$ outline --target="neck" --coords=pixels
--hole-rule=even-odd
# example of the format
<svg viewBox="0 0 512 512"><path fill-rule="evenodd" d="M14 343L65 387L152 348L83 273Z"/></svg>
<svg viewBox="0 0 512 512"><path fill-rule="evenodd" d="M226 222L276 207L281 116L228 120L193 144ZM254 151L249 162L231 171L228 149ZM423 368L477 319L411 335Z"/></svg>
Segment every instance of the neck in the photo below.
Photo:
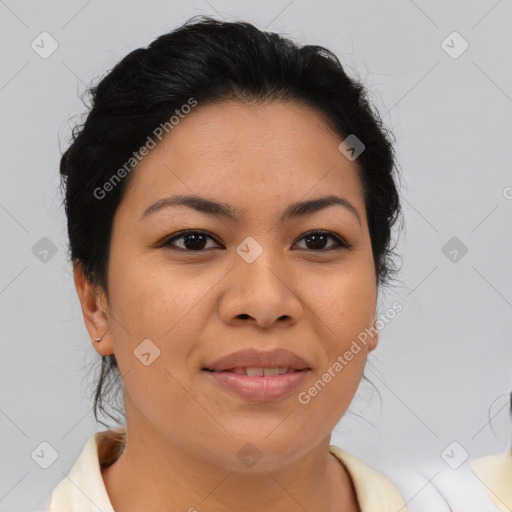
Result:
<svg viewBox="0 0 512 512"><path fill-rule="evenodd" d="M154 429L141 435L139 430L132 433L127 426L126 446L118 460L101 471L113 508L118 512L129 512L147 509L157 512L176 510L192 512L204 510L211 512L225 512L239 509L248 512L264 511L269 512L321 512L340 510L355 512L359 510L351 479L337 458L328 452L330 436L322 441L314 450L288 464L269 470L257 470L257 465L247 472L238 472L169 442L168 438L164 438Z"/></svg>

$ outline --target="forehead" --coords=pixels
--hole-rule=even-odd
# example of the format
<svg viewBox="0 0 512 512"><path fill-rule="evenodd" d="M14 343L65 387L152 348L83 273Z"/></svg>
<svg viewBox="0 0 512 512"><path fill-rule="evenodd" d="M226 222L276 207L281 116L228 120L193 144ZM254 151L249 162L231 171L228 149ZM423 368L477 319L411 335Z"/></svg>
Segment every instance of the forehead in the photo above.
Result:
<svg viewBox="0 0 512 512"><path fill-rule="evenodd" d="M247 204L278 201L285 196L294 200L334 192L348 196L362 208L362 193L356 165L343 156L338 147L343 138L333 131L323 116L312 108L289 102L275 102L264 104L245 104L231 101L217 104L199 105L181 119L156 147L147 154L134 170L123 201L143 206L161 197L175 193L192 194L230 198L230 202L243 207Z"/></svg>

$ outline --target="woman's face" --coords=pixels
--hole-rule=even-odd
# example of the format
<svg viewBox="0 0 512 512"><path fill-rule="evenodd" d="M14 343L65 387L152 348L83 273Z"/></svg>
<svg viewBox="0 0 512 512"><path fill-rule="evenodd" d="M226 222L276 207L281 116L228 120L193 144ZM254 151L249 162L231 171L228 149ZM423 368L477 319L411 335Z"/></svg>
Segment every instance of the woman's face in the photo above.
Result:
<svg viewBox="0 0 512 512"><path fill-rule="evenodd" d="M95 349L104 354L114 353L123 377L128 429L152 439L163 439L178 449L240 470L242 454L264 455L256 467L266 470L292 461L330 439L330 432L348 407L361 378L368 350L374 349L378 336L368 337L366 345L358 341L358 335L374 324L377 293L375 274L362 190L354 164L337 149L342 139L330 130L319 114L306 107L284 102L251 106L229 101L215 105L197 106L138 164L114 219L108 270L109 301L107 305L109 333ZM195 196L219 203L233 212L233 216L203 211L186 205L154 206L156 202L178 195ZM260 368L296 366L297 375L284 375L246 376L245 366ZM290 205L336 195L352 207L333 203L326 207L289 210ZM244 349L253 349L256 360L236 359L221 366L215 365L219 359ZM270 352L281 348L295 353L305 363L280 358ZM187 229L204 232L198 236L176 236ZM352 247L342 247L336 237ZM317 230L330 232L323 237ZM268 359L257 359L267 352Z"/></svg>

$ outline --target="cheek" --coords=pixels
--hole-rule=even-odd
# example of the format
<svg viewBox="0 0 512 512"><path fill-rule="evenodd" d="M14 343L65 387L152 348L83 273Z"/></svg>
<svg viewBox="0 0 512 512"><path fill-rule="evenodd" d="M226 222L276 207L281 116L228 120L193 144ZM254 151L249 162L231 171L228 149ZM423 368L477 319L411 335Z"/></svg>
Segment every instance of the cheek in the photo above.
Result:
<svg viewBox="0 0 512 512"><path fill-rule="evenodd" d="M338 280L333 280L323 286L321 293L317 294L317 299L315 312L319 319L317 323L319 331L318 336L322 341L324 353L317 374L321 381L319 387L325 384L326 392L322 391L325 401L335 400L340 407L344 401L349 402L356 390L362 375L368 353L368 347L365 342L369 327L373 324L375 310L377 289L371 272L350 272L339 276Z"/></svg>
<svg viewBox="0 0 512 512"><path fill-rule="evenodd" d="M205 327L206 316L199 306L209 283L205 283L205 278L194 278L159 262L144 263L141 258L126 259L118 265L113 264L109 275L114 333L115 351L130 406L138 410L155 424L166 424L173 430L179 431L182 422L173 411L187 411L188 416L200 416L201 411L187 392L189 385L189 377L186 365L189 355ZM210 287L214 285L213 278Z"/></svg>
<svg viewBox="0 0 512 512"><path fill-rule="evenodd" d="M117 264L114 253L109 276L110 295L113 322L111 331L116 355L122 375L127 375L126 390L139 402L147 397L151 400L162 400L167 402L175 397L178 402L182 391L174 379L185 383L189 380L187 361L205 327L208 317L201 308L201 302L207 290L214 286L216 279L205 276L191 275L191 271L173 268L161 262L144 262L142 258L126 258Z"/></svg>
<svg viewBox="0 0 512 512"><path fill-rule="evenodd" d="M111 275L111 283L113 314L117 315L119 322L123 322L132 337L143 339L147 338L154 339L155 343L168 343L174 332L183 333L183 330L191 327L198 328L196 307L204 296L206 291L215 285L215 279L196 275L197 271L192 273L190 269L167 265L163 262L140 258L124 259L121 264L112 266Z"/></svg>
<svg viewBox="0 0 512 512"><path fill-rule="evenodd" d="M314 287L311 283L303 296L309 297L311 310L315 313L319 324L323 331L324 347L331 357L337 352L343 352L353 339L357 339L357 336L367 328L372 325L374 317L377 297L377 289L373 273L368 268L356 267L347 271L331 272L329 278L317 281Z"/></svg>

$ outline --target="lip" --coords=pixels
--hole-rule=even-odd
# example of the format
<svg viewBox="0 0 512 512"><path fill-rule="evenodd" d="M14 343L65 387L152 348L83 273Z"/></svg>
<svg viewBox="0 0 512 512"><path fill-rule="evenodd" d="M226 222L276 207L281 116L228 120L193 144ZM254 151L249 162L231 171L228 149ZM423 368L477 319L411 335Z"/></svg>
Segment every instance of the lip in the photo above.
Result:
<svg viewBox="0 0 512 512"><path fill-rule="evenodd" d="M253 349L245 349L221 358L207 367L203 368L207 375L217 384L229 391L249 401L269 402L286 397L301 385L311 370L307 362L300 356L286 349L277 349L263 352ZM253 377L239 374L229 371L237 368L267 368L286 367L294 371L285 374Z"/></svg>
<svg viewBox="0 0 512 512"><path fill-rule="evenodd" d="M309 369L309 365L306 360L293 352L285 349L276 349L269 351L259 351L255 349L244 349L246 350L237 351L219 359L212 364L203 369L215 372L221 372L235 368L248 367L262 368L285 367L295 370L302 370Z"/></svg>
<svg viewBox="0 0 512 512"><path fill-rule="evenodd" d="M211 371L206 373L218 384L227 390L232 392L245 399L251 401L265 402L274 401L286 397L301 385L310 371L309 369L304 369L285 374L274 376L250 377L251 376L237 374L227 371L217 372Z"/></svg>

